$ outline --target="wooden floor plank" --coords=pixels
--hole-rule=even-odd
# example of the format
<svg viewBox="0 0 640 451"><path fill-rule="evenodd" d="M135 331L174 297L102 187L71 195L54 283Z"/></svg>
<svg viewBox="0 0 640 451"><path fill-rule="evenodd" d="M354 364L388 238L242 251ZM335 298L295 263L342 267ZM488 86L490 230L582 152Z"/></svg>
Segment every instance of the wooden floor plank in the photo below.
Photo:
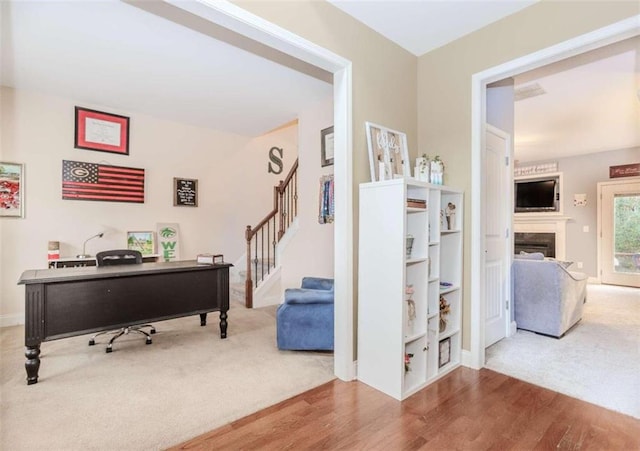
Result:
<svg viewBox="0 0 640 451"><path fill-rule="evenodd" d="M172 450L262 449L272 450L340 449L357 450L433 450L437 449L486 450L640 450L640 420L605 409L486 369L478 371L465 368L459 368L401 403L360 382L344 382L336 380L176 446Z"/></svg>

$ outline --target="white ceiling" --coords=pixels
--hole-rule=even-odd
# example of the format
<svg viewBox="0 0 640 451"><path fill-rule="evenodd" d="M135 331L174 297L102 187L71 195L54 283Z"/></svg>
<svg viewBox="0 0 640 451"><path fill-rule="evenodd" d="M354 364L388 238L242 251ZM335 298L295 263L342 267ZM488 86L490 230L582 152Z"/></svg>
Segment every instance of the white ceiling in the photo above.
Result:
<svg viewBox="0 0 640 451"><path fill-rule="evenodd" d="M546 94L516 102L514 110L514 148L516 159L522 162L551 159L640 146L640 37L622 46L611 46L571 60L570 65L562 62L514 78L516 89L537 82L546 90ZM419 56L531 5L538 0L463 1L421 0L398 1L384 0L328 0L336 6L412 53Z"/></svg>
<svg viewBox="0 0 640 451"><path fill-rule="evenodd" d="M257 136L296 119L300 110L308 105L332 95L332 85L262 58L123 2L111 1L85 2L70 1L2 2L2 53L0 81L5 86L42 92L74 99L85 106L113 107L124 113L138 112L172 120L248 136Z"/></svg>
<svg viewBox="0 0 640 451"><path fill-rule="evenodd" d="M419 56L514 13L535 3L540 0L370 0L327 0L332 4L415 55Z"/></svg>
<svg viewBox="0 0 640 451"><path fill-rule="evenodd" d="M639 70L640 37L615 44L515 77L516 88L529 86L533 82L537 83L545 90L546 94L517 101L514 108L515 128L515 155L521 161L546 160L640 146L640 74Z"/></svg>
<svg viewBox="0 0 640 451"><path fill-rule="evenodd" d="M296 119L302 109L332 94L332 87L322 75L310 76L213 38L218 36L199 27L197 31L150 12L117 0L94 2L13 1L0 1L2 50L0 81L3 85L72 98L82 105L117 109L121 113L135 112L249 136L257 136ZM548 94L515 102L515 124L516 158L522 161L540 160L584 153L640 146L640 102L637 95L640 85L639 64L640 42L637 38L626 50L598 51L594 57L542 69L515 77L516 88L538 81ZM532 4L536 0L466 1L361 1L329 0L335 5L418 56ZM140 7L151 11L162 2L139 2Z"/></svg>

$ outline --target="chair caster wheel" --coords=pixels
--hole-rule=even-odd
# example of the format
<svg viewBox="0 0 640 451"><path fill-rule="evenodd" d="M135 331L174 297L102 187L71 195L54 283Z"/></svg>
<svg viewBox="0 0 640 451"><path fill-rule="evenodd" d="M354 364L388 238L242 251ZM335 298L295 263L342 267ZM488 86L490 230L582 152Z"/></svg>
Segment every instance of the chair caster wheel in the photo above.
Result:
<svg viewBox="0 0 640 451"><path fill-rule="evenodd" d="M152 344L152 340L151 339L147 339L146 341L146 345L148 345Z"/></svg>
<svg viewBox="0 0 640 451"><path fill-rule="evenodd" d="M107 347L106 349L106 353L110 353L112 352L112 348L111 347Z"/></svg>
<svg viewBox="0 0 640 451"><path fill-rule="evenodd" d="M95 341L96 340L93 339L89 340L89 341L88 345L91 346L95 345Z"/></svg>
<svg viewBox="0 0 640 451"><path fill-rule="evenodd" d="M156 332L156 330L155 329L151 329L150 332L151 334L155 334Z"/></svg>

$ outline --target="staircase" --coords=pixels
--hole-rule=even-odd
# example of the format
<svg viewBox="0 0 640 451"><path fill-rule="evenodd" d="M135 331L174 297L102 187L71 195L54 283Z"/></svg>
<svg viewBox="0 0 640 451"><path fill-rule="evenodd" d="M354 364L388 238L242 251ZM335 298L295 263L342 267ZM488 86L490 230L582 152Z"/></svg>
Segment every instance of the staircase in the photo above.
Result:
<svg viewBox="0 0 640 451"><path fill-rule="evenodd" d="M274 277L279 271L276 251L278 242L282 239L285 233L292 225L297 215L297 178L298 160L296 159L286 178L274 187L273 209L254 227L248 225L245 231L245 237L247 245L246 252L246 270L238 272L238 279L244 278L244 299L246 308L253 308L253 296L255 291L266 285L269 279ZM232 298L236 295L232 294Z"/></svg>
<svg viewBox="0 0 640 451"><path fill-rule="evenodd" d="M240 265L235 265L230 268L230 279L229 283L230 293L230 300L245 304L246 296L246 285L247 273L246 268L244 268ZM258 264L259 272L261 272L261 267L264 266L265 268L270 267L270 274L275 274L274 266L276 266L272 258L268 261L259 261ZM258 288L254 289L254 294L263 287L263 283L261 283ZM244 256L240 259L243 261L246 259Z"/></svg>

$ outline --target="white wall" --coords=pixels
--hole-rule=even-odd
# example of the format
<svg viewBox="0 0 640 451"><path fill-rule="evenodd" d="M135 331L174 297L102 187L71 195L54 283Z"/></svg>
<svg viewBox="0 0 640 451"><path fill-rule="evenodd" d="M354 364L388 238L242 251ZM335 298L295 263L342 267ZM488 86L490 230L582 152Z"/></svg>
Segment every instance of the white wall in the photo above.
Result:
<svg viewBox="0 0 640 451"><path fill-rule="evenodd" d="M640 148L631 148L557 159L559 171L563 173L563 182L561 200L563 204L563 214L572 219L567 223L566 246L566 261L583 262L583 268L579 270L575 264L569 269L584 272L591 277L597 278L597 183L611 180L609 176L609 166L637 163L640 152ZM574 194L587 194L587 203L585 207L573 206ZM544 161L522 163L523 165L536 164ZM588 232L583 231L584 226L589 228Z"/></svg>
<svg viewBox="0 0 640 451"><path fill-rule="evenodd" d="M319 204L319 182L322 175L333 174L333 166L321 167L321 141L320 130L333 125L333 103L331 98L319 103L300 113L299 120L299 180L306 180L299 187L298 215L299 227L294 240L287 246L286 251L282 256L282 267L281 284L282 288L299 287L302 277L307 276L324 277L333 278L334 238L334 224L318 224Z"/></svg>
<svg viewBox="0 0 640 451"><path fill-rule="evenodd" d="M26 218L0 218L0 326L23 321L24 287L15 284L25 269L46 268L48 240L61 241L61 256L72 256L81 252L83 240L101 231L105 232L104 238L90 241L86 250L92 255L101 250L126 246L125 235L128 230L155 230L157 222L178 222L181 230L181 259L191 259L201 252L223 253L227 261L233 262L245 251L244 228L260 220L272 206L273 187L286 173L297 156L298 127L288 127L258 138L252 138L182 124L101 105L91 105L67 99L2 88L0 154L1 160L24 163L26 175L25 192ZM145 204L61 200L62 159L145 168ZM74 109L76 105L129 116L131 120L129 156L73 148L74 122ZM199 207L174 207L172 193L173 177L199 179ZM284 172L278 175L267 174L268 152L272 146L284 147ZM304 186L305 180L299 177L299 183Z"/></svg>

